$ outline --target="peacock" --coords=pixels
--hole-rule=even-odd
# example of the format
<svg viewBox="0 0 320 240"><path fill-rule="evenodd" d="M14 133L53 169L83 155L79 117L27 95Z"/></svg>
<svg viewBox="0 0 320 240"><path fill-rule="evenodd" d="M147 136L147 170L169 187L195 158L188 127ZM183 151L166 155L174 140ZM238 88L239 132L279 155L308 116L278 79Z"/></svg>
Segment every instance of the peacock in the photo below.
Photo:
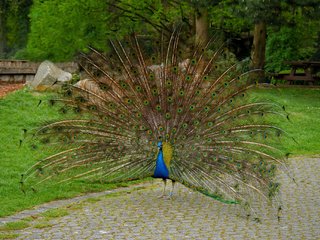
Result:
<svg viewBox="0 0 320 240"><path fill-rule="evenodd" d="M101 179L107 182L119 182L150 177L159 178L164 181L163 195L165 195L167 179L172 181L171 197L176 182L224 203L248 206L259 198L269 200L277 196L280 185L275 179L277 169L287 170L287 155L281 147L282 137L287 135L285 131L269 122L269 115L288 118L284 107L270 100L260 100L251 95L251 90L257 86L252 80L253 74L262 70L256 69L250 70L244 62L235 61L229 65L224 52L225 45L213 38L207 43L196 43L185 37L179 30L175 30L168 38L160 34L155 38L140 36L134 33L122 40L110 40L110 51L103 53L90 46L90 52L81 55L80 63L88 79L75 84L63 85L62 96L49 100L49 104L58 106L62 113L71 113L60 120L48 122L34 130L33 135L34 142L44 144L58 151L38 161L22 175L21 183L32 182L32 189L45 182L51 180L63 183L78 179Z"/></svg>

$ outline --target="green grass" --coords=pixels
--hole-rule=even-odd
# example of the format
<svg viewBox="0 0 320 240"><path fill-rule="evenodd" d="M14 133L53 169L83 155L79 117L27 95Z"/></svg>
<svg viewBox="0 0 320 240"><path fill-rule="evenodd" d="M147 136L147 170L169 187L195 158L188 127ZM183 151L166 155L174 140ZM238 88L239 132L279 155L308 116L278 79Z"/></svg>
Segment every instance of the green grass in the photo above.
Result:
<svg viewBox="0 0 320 240"><path fill-rule="evenodd" d="M26 221L20 220L22 221L11 222L7 223L2 226L0 226L0 231L4 231L19 230L24 229L30 226L30 224Z"/></svg>
<svg viewBox="0 0 320 240"><path fill-rule="evenodd" d="M260 89L255 90L254 95L275 101L284 106L289 116L290 122L282 118L278 118L274 120L275 124L288 132L289 136L294 138L296 142L289 138L283 140L284 145L288 152L292 153L292 156L307 155L316 155L320 154L320 89L314 88L300 88L296 87L292 88L284 87Z"/></svg>
<svg viewBox="0 0 320 240"><path fill-rule="evenodd" d="M44 221L46 222L40 222L34 225L33 227L39 229L41 229L51 227L54 225L49 223L50 222Z"/></svg>
<svg viewBox="0 0 320 240"><path fill-rule="evenodd" d="M0 233L0 240L5 239L15 239L20 236L18 235L20 234L10 233Z"/></svg>
<svg viewBox="0 0 320 240"><path fill-rule="evenodd" d="M98 182L93 182L78 180L68 184L55 185L52 183L45 184L37 188L38 192L27 191L25 195L20 189L20 176L24 171L42 157L44 157L47 153L35 150L30 147L30 143L24 141L20 148L19 145L20 139L23 139L24 135L23 129L32 129L47 120L57 119L61 118L57 108L49 107L46 100L53 96L50 94L46 94L32 93L25 88L8 95L4 98L0 100L0 166L0 217L6 216L22 210L27 209L39 204L53 200L70 198L84 193L101 191L118 187L127 186L129 183L109 184L105 184ZM43 102L37 107L40 99Z"/></svg>
<svg viewBox="0 0 320 240"><path fill-rule="evenodd" d="M30 129L37 126L42 122L49 119L56 119L60 116L56 109L48 107L45 101L37 108L40 99L45 100L50 94L41 95L37 93L31 93L25 89L11 94L0 100L0 167L1 171L0 176L0 217L12 214L19 211L30 208L36 205L53 200L68 198L89 192L95 192L113 188L120 186L125 186L129 183L117 184L105 184L97 182L91 182L83 180L78 180L68 184L55 185L49 182L39 187L38 192L34 193L30 191L25 194L23 194L19 187L20 176L26 169L40 158L46 155L46 153L30 149L29 143L24 143L19 148L19 140L23 138L23 129ZM253 95L274 100L285 106L290 116L291 123L285 120L277 121L278 125L287 131L300 144L297 144L290 139L285 140L286 149L294 155L313 155L320 154L320 90L312 88L281 88L269 89L256 89Z"/></svg>
<svg viewBox="0 0 320 240"><path fill-rule="evenodd" d="M291 73L291 69L287 70L283 70L278 73L280 74L290 74ZM296 73L299 73L297 74L301 73L305 73L304 69L299 68L296 70Z"/></svg>
<svg viewBox="0 0 320 240"><path fill-rule="evenodd" d="M40 215L44 217L47 219L49 219L61 217L69 215L69 213L66 209L62 208L55 208L57 209L52 209L45 212Z"/></svg>

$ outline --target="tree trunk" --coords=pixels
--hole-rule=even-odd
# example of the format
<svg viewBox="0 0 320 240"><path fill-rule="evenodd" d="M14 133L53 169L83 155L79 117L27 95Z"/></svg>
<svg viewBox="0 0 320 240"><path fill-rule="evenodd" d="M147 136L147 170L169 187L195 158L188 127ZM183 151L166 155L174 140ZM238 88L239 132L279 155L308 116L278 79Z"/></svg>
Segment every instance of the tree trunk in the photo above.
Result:
<svg viewBox="0 0 320 240"><path fill-rule="evenodd" d="M259 69L263 70L264 69L265 61L266 38L266 23L264 22L259 22L255 24L254 31L253 42L251 54L252 61L251 66L252 69ZM251 75L253 83L254 82L263 82L265 81L264 76L264 71L259 71L257 72L256 72Z"/></svg>
<svg viewBox="0 0 320 240"><path fill-rule="evenodd" d="M208 42L209 36L208 38L209 24L208 13L207 8L197 8L195 12L195 19L196 43L199 44L205 44Z"/></svg>
<svg viewBox="0 0 320 240"><path fill-rule="evenodd" d="M5 58L5 53L6 45L4 26L5 28L4 24L5 25L3 14L4 15L1 9L0 10L0 58Z"/></svg>

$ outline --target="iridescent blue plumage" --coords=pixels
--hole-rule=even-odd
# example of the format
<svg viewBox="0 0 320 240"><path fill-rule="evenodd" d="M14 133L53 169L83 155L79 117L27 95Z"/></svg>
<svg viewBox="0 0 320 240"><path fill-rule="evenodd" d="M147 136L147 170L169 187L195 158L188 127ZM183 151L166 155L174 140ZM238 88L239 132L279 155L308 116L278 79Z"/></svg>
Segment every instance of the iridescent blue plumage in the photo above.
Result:
<svg viewBox="0 0 320 240"><path fill-rule="evenodd" d="M156 167L154 173L154 177L157 178L161 178L165 179L169 178L169 172L164 161L163 153L162 148L162 142L158 142L159 153L158 154L156 162Z"/></svg>

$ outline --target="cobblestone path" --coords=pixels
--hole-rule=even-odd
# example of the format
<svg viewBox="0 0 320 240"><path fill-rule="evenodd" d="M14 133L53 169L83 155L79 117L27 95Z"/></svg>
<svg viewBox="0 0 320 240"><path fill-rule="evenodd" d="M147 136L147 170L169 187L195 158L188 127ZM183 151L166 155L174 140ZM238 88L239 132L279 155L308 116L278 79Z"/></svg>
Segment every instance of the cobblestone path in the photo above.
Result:
<svg viewBox="0 0 320 240"><path fill-rule="evenodd" d="M128 189L109 194L69 206L68 215L50 220L48 227L39 228L34 224L29 228L13 231L19 234L18 239L229 239L320 239L320 159L292 159L291 167L298 184L293 183L285 174L279 176L282 185L280 197L283 203L282 218L278 221L275 210L271 208L261 209L262 215L259 222L243 217L243 213L238 205L226 205L194 192L178 184L173 199L161 199L157 198L161 193L162 188L161 181L156 181L144 184L134 190Z"/></svg>

